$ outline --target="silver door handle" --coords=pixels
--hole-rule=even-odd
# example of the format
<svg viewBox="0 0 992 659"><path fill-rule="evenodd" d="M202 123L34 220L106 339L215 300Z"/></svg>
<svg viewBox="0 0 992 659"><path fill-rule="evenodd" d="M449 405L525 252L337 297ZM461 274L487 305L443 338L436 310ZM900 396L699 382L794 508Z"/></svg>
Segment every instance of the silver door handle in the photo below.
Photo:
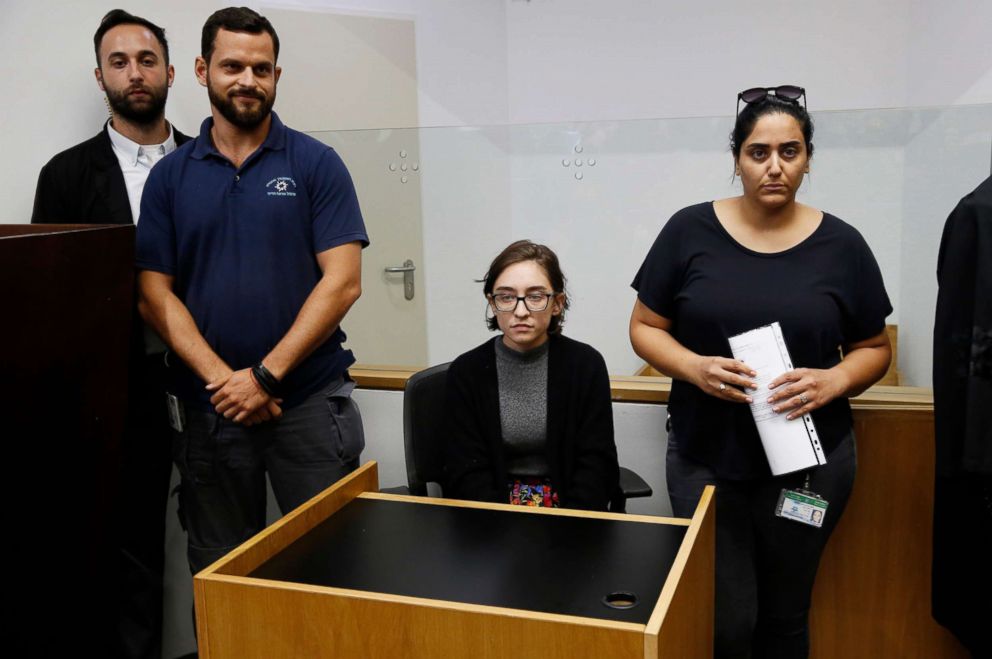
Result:
<svg viewBox="0 0 992 659"><path fill-rule="evenodd" d="M410 260L407 260L403 266L393 266L384 268L385 273L402 273L411 272L415 271L415 267Z"/></svg>
<svg viewBox="0 0 992 659"><path fill-rule="evenodd" d="M404 296L406 300L413 300L415 291L414 288L414 272L416 269L412 260L408 259L400 266L392 266L384 268L384 272L388 274L397 273L402 273L404 282Z"/></svg>

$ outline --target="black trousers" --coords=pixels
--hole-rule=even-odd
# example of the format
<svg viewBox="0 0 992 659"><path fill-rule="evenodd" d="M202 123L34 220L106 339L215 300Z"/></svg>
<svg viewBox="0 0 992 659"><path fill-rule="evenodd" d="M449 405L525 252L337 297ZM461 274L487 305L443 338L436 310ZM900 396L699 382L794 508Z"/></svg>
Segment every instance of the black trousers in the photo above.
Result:
<svg viewBox="0 0 992 659"><path fill-rule="evenodd" d="M669 493L675 516L691 517L705 484L716 484L715 658L795 659L807 657L809 652L808 615L812 591L821 554L846 505L853 485L856 469L855 438L851 432L827 457L827 463L810 471L810 489L828 501L828 508L821 529L779 517L774 514L782 488L795 489L803 486L805 472L760 479L739 481L717 478L710 468L679 455L677 439L670 433L666 467Z"/></svg>
<svg viewBox="0 0 992 659"><path fill-rule="evenodd" d="M958 473L951 476L938 476L935 481L932 584L933 617L941 624L951 630L976 659L992 659L992 637L988 629L992 619L992 571L988 566L992 553L992 475L968 473Z"/></svg>
<svg viewBox="0 0 992 659"><path fill-rule="evenodd" d="M294 408L285 410L282 418L247 427L232 422L213 411L203 411L186 405L186 430L174 434L174 458L182 478L180 486L180 518L188 534L188 558L192 574L197 573L263 529L266 522L266 472L269 477L280 511L286 514L358 467L364 436L359 408L349 395L355 384L349 378L339 378Z"/></svg>
<svg viewBox="0 0 992 659"><path fill-rule="evenodd" d="M131 364L127 416L121 447L121 488L117 498L116 530L118 551L118 656L130 659L159 659L161 655L165 522L169 483L172 468L171 451L172 432L169 425L166 403L166 367L163 353L147 356Z"/></svg>

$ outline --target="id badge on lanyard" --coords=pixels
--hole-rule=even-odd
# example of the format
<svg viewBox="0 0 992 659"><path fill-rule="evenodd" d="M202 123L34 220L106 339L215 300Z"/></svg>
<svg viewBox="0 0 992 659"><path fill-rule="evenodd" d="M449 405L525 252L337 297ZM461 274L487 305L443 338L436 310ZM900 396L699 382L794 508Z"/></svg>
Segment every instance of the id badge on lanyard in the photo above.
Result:
<svg viewBox="0 0 992 659"><path fill-rule="evenodd" d="M822 526L828 506L828 502L810 489L810 476L807 470L803 487L798 489L789 489L783 488L777 503L775 515L781 517L818 528Z"/></svg>

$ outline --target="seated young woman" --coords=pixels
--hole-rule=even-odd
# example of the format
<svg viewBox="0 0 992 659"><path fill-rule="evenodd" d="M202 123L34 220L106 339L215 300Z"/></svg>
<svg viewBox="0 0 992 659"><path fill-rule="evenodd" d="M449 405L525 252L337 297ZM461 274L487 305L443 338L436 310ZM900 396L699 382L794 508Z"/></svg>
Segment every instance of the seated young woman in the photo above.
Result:
<svg viewBox="0 0 992 659"><path fill-rule="evenodd" d="M536 506L605 510L619 491L619 472L613 426L610 386L604 359L594 348L560 334L569 301L557 256L549 247L522 240L509 245L493 260L483 280L489 330L499 329L502 333L457 358L450 366L446 386L447 440L445 497Z"/></svg>

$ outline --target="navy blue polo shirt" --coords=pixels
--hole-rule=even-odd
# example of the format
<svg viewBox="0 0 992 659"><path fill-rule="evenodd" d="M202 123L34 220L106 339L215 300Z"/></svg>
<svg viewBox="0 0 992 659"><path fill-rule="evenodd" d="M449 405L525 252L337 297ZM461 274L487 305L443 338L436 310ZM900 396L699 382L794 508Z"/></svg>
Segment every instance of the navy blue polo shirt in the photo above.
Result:
<svg viewBox="0 0 992 659"><path fill-rule="evenodd" d="M174 292L187 307L206 342L232 369L239 370L259 362L285 336L322 274L315 254L349 242L369 243L352 180L343 162L333 149L304 134L288 128L272 113L271 129L263 144L238 168L218 152L211 140L212 117L202 123L199 136L163 159L151 172L144 187L136 243L136 268L174 276ZM341 374L355 361L351 351L341 348L346 336L340 328L283 379L284 407L292 407ZM189 401L210 405L205 385L191 370L179 363L173 385L176 394Z"/></svg>

